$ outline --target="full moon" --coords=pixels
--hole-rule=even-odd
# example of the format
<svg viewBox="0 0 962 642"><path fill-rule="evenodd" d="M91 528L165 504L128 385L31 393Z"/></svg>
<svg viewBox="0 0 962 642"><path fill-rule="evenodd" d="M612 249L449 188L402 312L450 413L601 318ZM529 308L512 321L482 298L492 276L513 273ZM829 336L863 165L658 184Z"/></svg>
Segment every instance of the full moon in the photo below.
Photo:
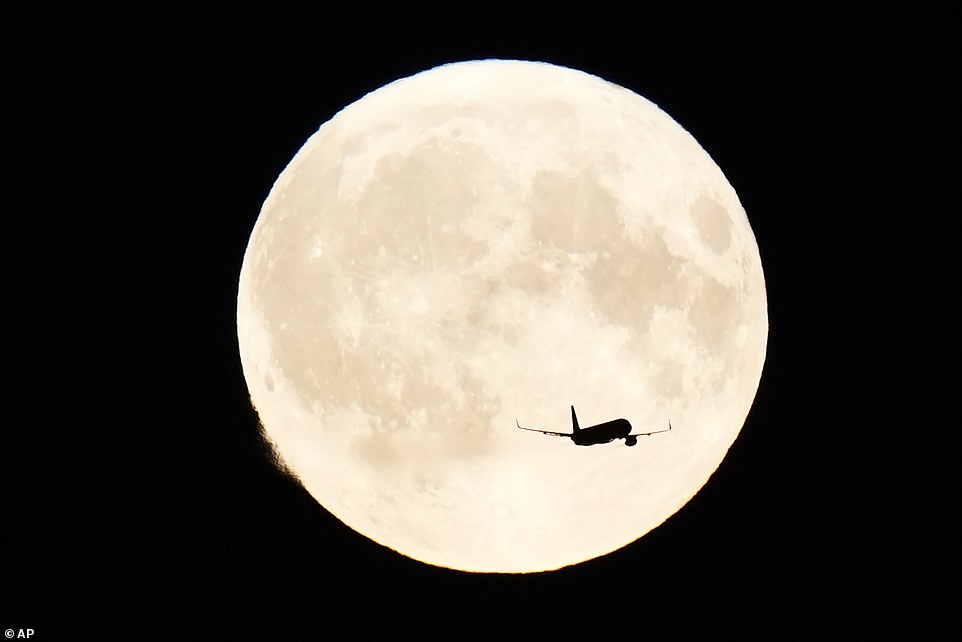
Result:
<svg viewBox="0 0 962 642"><path fill-rule="evenodd" d="M607 554L638 539L679 510L707 482L738 435L755 396L765 357L768 328L766 292L758 248L744 209L722 171L688 132L646 98L587 73L543 63L489 60L444 65L386 85L343 109L311 136L276 181L253 228L239 279L237 318L240 355L252 402L279 462L322 506L357 532L406 556L437 566L476 572L529 572L555 569ZM627 447L623 440L581 448L567 439L518 430L515 424L569 433L572 405L582 427L626 417L637 433L674 428Z"/></svg>

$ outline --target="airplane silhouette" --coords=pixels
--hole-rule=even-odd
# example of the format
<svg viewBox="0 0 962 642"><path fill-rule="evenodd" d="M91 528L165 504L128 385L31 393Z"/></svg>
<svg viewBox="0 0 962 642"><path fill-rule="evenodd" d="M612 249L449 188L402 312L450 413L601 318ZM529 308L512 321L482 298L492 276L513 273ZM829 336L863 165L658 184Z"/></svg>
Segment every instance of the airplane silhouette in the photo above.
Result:
<svg viewBox="0 0 962 642"><path fill-rule="evenodd" d="M554 436L568 437L578 446L587 446L611 442L616 439L624 439L626 446L636 446L638 437L666 432L671 430L670 419L668 429L644 433L631 434L632 427L628 420L621 418L584 428L580 428L574 407L571 406L572 423L573 433L567 433L555 432L521 427L516 417L516 425L521 429Z"/></svg>

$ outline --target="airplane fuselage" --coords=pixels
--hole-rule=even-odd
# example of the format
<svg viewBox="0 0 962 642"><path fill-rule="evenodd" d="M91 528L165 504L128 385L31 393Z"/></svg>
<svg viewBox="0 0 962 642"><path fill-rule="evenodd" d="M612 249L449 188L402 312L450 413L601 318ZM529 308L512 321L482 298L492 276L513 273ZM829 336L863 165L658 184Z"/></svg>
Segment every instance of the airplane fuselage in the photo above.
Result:
<svg viewBox="0 0 962 642"><path fill-rule="evenodd" d="M614 440L627 438L633 428L628 420L621 418L593 426L581 429L570 436L575 445L586 446L608 443Z"/></svg>

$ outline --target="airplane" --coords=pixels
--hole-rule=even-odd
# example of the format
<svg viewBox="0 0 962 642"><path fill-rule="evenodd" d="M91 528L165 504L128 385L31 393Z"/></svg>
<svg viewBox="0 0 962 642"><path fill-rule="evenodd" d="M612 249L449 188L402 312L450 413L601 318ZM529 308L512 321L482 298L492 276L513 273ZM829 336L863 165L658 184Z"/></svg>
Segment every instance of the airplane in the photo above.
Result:
<svg viewBox="0 0 962 642"><path fill-rule="evenodd" d="M671 430L670 419L668 429L644 433L631 434L632 426L628 420L621 418L584 428L580 428L574 407L571 406L572 423L573 433L554 432L521 427L516 417L516 424L519 429L542 433L543 434L570 438L576 445L587 446L611 442L616 439L625 439L625 445L630 447L636 445L638 437L666 432Z"/></svg>

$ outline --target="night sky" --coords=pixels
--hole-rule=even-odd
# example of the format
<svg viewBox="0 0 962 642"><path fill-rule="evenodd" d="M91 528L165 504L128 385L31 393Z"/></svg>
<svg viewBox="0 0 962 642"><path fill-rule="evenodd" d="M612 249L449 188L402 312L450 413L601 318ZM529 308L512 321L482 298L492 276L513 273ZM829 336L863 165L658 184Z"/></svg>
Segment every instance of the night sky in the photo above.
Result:
<svg viewBox="0 0 962 642"><path fill-rule="evenodd" d="M10 212L13 370L24 373L7 393L15 412L4 487L4 576L14 595L0 611L4 628L33 627L37 638L174 639L185 632L298 639L359 634L453 638L555 636L701 639L754 635L783 639L925 630L914 608L931 600L928 578L943 562L925 557L937 544L918 531L936 524L914 497L923 417L902 412L927 406L916 356L927 352L919 320L926 296L915 286L929 257L910 240L920 226L941 230L940 214L916 183L936 180L937 164L925 150L945 146L938 105L953 77L941 16L774 9L766 13L695 9L630 13L595 3L565 10L425 3L417 10L373 6L342 12L319 6L311 11L224 14L211 10L156 14L29 16L6 25L31 43L8 55L9 140L24 154L8 175L19 213ZM555 572L521 576L473 575L428 566L385 549L344 526L271 465L241 371L235 334L235 290L248 235L274 180L307 138L340 109L386 83L446 62L490 57L539 60L581 69L631 89L658 104L694 136L726 174L742 201L758 242L769 296L769 351L756 400L740 436L715 474L688 505L643 539L608 556Z"/></svg>

